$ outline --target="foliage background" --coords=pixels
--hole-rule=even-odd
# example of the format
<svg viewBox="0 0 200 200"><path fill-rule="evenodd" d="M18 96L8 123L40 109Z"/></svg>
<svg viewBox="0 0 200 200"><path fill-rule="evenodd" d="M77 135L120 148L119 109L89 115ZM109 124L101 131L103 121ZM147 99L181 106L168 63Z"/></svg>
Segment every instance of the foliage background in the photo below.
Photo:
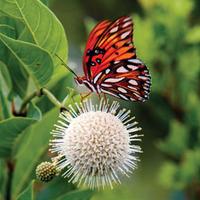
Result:
<svg viewBox="0 0 200 200"><path fill-rule="evenodd" d="M141 156L141 161L138 168L129 179L124 179L123 184L112 190L97 191L92 195L92 200L115 200L119 199L128 200L173 200L200 199L200 68L200 2L196 0L150 0L126 0L120 1L109 0L81 1L57 0L51 1L43 0L56 15L64 27L68 41L68 46L62 27L49 11L41 9L41 12L33 12L34 5L32 0L28 0L25 9L27 18L30 22L30 30L24 24L16 10L9 7L1 7L0 24L7 24L0 26L0 32L15 40L11 41L0 34L0 73L1 79L0 100L1 110L0 134L1 138L0 145L0 199L2 198L6 187L5 183L8 178L7 168L9 161L16 164L13 176L12 193L14 198L30 184L25 194L29 195L31 188L31 180L35 177L34 172L36 165L48 158L47 151L50 130L57 117L59 111L45 95L34 99L28 108L27 117L17 116L13 117L10 108L13 100L18 111L24 98L38 87L46 86L61 102L69 92L68 87L74 87L73 78L54 56L55 52L67 61L67 48L69 53L68 65L74 69L78 74L82 74L81 58L88 33L97 22L106 18L115 19L123 15L132 15L135 24L134 41L137 48L137 54L149 67L152 77L152 88L150 99L145 103L132 103L121 101L121 105L131 109L142 127L145 135L142 143L144 152ZM34 183L35 199L71 199L89 200L92 193L86 189L81 192L61 178L57 178L48 184ZM5 46L5 40L19 55L24 64L18 61ZM40 15L39 29L34 25L34 19ZM35 64L39 62L42 66L39 71L35 70ZM27 42L20 45L16 39ZM0 5L4 4L5 0L0 0ZM55 50L56 44L61 46ZM37 60L29 60L37 56ZM49 29L53 31L47 35ZM33 29L34 35L29 31ZM26 48L30 48L28 54ZM44 42L46 36L48 41ZM33 36L38 40L34 41ZM25 2L19 0L15 2ZM23 50L22 45L26 45Z"/></svg>

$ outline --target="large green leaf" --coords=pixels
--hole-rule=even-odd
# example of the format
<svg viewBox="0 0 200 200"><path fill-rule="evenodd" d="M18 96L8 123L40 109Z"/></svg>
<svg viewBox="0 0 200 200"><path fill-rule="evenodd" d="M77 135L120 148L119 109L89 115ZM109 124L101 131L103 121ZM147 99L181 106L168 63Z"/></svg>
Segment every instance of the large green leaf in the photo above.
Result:
<svg viewBox="0 0 200 200"><path fill-rule="evenodd" d="M50 137L51 137L50 132L53 127L53 125L57 119L58 115L58 109L53 109L45 115L44 116L41 121L40 121L32 126L28 129L26 131L24 135L23 142L15 158L17 162L16 163L15 172L13 182L13 192L15 196L21 192L29 181L33 178L31 177L34 176L36 165L39 164L41 156L47 151Z"/></svg>
<svg viewBox="0 0 200 200"><path fill-rule="evenodd" d="M33 44L21 41L15 40L6 36L5 35L0 33L0 40L7 48L16 60L16 62L20 64L26 71L31 77L34 81L35 83L38 87L43 86L48 82L50 78L53 73L53 63L50 55L44 50ZM10 69L13 66L9 66Z"/></svg>
<svg viewBox="0 0 200 200"><path fill-rule="evenodd" d="M58 176L60 177L57 177L53 180L50 182L45 184L43 190L39 191L39 193L37 193L37 200L42 200L46 199L51 200L55 200L56 198L69 192L76 189L76 186L71 183L68 183L68 180L63 178L64 177Z"/></svg>
<svg viewBox="0 0 200 200"><path fill-rule="evenodd" d="M187 148L188 143L189 139L189 135L188 128L183 124L176 120L172 120L170 124L170 129L169 134L165 140L166 141L162 141L158 144L160 149L166 153L172 156L179 157L182 155Z"/></svg>
<svg viewBox="0 0 200 200"><path fill-rule="evenodd" d="M2 160L0 160L0 199L3 199L4 198L5 186L6 180L5 182L6 178L6 166L4 161Z"/></svg>
<svg viewBox="0 0 200 200"><path fill-rule="evenodd" d="M0 114L3 119L9 118L11 115L7 99L8 94L10 91L12 87L12 84L9 72L6 65L2 62L0 60Z"/></svg>
<svg viewBox="0 0 200 200"><path fill-rule="evenodd" d="M11 114L9 110L6 98L3 92L3 89L1 83L0 84L0 117L2 117L4 119L9 118Z"/></svg>
<svg viewBox="0 0 200 200"><path fill-rule="evenodd" d="M42 116L42 114L40 110L36 105L31 102L29 105L28 112L27 113L27 117L29 117L37 120L41 120Z"/></svg>
<svg viewBox="0 0 200 200"><path fill-rule="evenodd" d="M41 2L38 0L8 0L10 1L4 0L0 0L0 6L1 4L0 11L1 11L9 16L14 18L19 19L24 22L26 28L20 38L22 40L31 41L50 52L54 57L56 53L65 60L67 56L67 41L64 30L61 24L54 14ZM56 65L61 62L55 57L55 63Z"/></svg>
<svg viewBox="0 0 200 200"><path fill-rule="evenodd" d="M20 134L29 126L36 121L36 120L29 118L17 117L14 117L7 119L0 122L0 139L1 137L0 144L0 157L5 157L10 156L12 149L13 143L19 134Z"/></svg>
<svg viewBox="0 0 200 200"><path fill-rule="evenodd" d="M26 94L28 82L28 76L26 72L16 61L12 54L10 53L8 48L1 42L0 43L0 60L5 64L7 68L10 67L9 72L11 76L12 83L12 87L10 89L10 94L19 94L23 98ZM0 32L5 35L9 37L14 39L18 39L25 27L21 21L7 16L1 16L0 19Z"/></svg>
<svg viewBox="0 0 200 200"><path fill-rule="evenodd" d="M18 196L17 200L33 200L34 199L33 196L33 189L34 181L32 181L26 189Z"/></svg>
<svg viewBox="0 0 200 200"><path fill-rule="evenodd" d="M6 65L1 61L0 62L0 72L1 80L5 80L4 81L9 90L11 89L12 85L12 83L9 72Z"/></svg>
<svg viewBox="0 0 200 200"><path fill-rule="evenodd" d="M90 200L92 196L94 193L94 191L88 190L84 190L82 191L76 191L70 192L58 198L55 199L57 200Z"/></svg>

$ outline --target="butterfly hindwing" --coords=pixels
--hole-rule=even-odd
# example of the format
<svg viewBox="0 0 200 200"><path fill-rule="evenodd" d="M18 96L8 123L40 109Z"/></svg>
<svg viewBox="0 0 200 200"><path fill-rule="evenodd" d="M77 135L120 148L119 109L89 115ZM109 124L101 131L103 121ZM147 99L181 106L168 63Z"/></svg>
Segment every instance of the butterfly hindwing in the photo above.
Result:
<svg viewBox="0 0 200 200"><path fill-rule="evenodd" d="M151 80L149 72L146 66L138 59L133 58L133 59L124 60L119 62L114 62L110 68L106 69L109 73L105 76L103 76L99 84L102 92L106 93L125 100L138 101L144 101L148 98L150 90Z"/></svg>

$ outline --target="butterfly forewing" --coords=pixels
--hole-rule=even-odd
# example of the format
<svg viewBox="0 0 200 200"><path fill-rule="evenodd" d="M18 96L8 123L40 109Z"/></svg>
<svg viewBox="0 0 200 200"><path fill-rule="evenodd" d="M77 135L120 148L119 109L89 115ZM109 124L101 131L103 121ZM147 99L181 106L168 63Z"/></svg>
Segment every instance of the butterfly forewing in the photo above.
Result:
<svg viewBox="0 0 200 200"><path fill-rule="evenodd" d="M93 85L99 87L101 92L112 95L119 98L126 100L137 101L143 101L148 98L149 93L150 89L150 77L149 72L145 64L136 57L136 51L134 46L132 37L133 33L133 26L132 21L130 17L122 17L113 22L108 21L104 21L100 23L94 28L89 37L89 38L84 55L83 61L83 65L86 79Z"/></svg>

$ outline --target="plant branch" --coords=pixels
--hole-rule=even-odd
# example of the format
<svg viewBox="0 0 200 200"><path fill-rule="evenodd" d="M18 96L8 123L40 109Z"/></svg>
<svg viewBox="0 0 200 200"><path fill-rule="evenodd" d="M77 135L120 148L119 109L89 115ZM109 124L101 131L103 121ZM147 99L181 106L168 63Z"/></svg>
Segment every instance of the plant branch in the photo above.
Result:
<svg viewBox="0 0 200 200"><path fill-rule="evenodd" d="M11 194L12 182L14 169L14 165L13 161L9 160L6 162L7 166L7 178L6 187L5 200L11 200Z"/></svg>
<svg viewBox="0 0 200 200"><path fill-rule="evenodd" d="M39 91L35 91L25 98L23 102L19 111L20 114L24 113L27 105L32 99L38 96L38 97L42 95L40 89Z"/></svg>
<svg viewBox="0 0 200 200"><path fill-rule="evenodd" d="M61 102L48 90L46 88L42 88L41 90L41 94L44 95L46 95L51 102L56 106L60 108L62 108L63 107Z"/></svg>
<svg viewBox="0 0 200 200"><path fill-rule="evenodd" d="M40 90L35 91L25 98L23 102L19 111L20 112L15 114L18 115L24 115L25 112L26 114L26 109L27 105L31 102L30 101L36 97L39 97L43 95L47 96L48 99L56 106L62 110L62 109L64 110L68 110L62 105L64 104L60 102L49 90L45 88L41 88Z"/></svg>

